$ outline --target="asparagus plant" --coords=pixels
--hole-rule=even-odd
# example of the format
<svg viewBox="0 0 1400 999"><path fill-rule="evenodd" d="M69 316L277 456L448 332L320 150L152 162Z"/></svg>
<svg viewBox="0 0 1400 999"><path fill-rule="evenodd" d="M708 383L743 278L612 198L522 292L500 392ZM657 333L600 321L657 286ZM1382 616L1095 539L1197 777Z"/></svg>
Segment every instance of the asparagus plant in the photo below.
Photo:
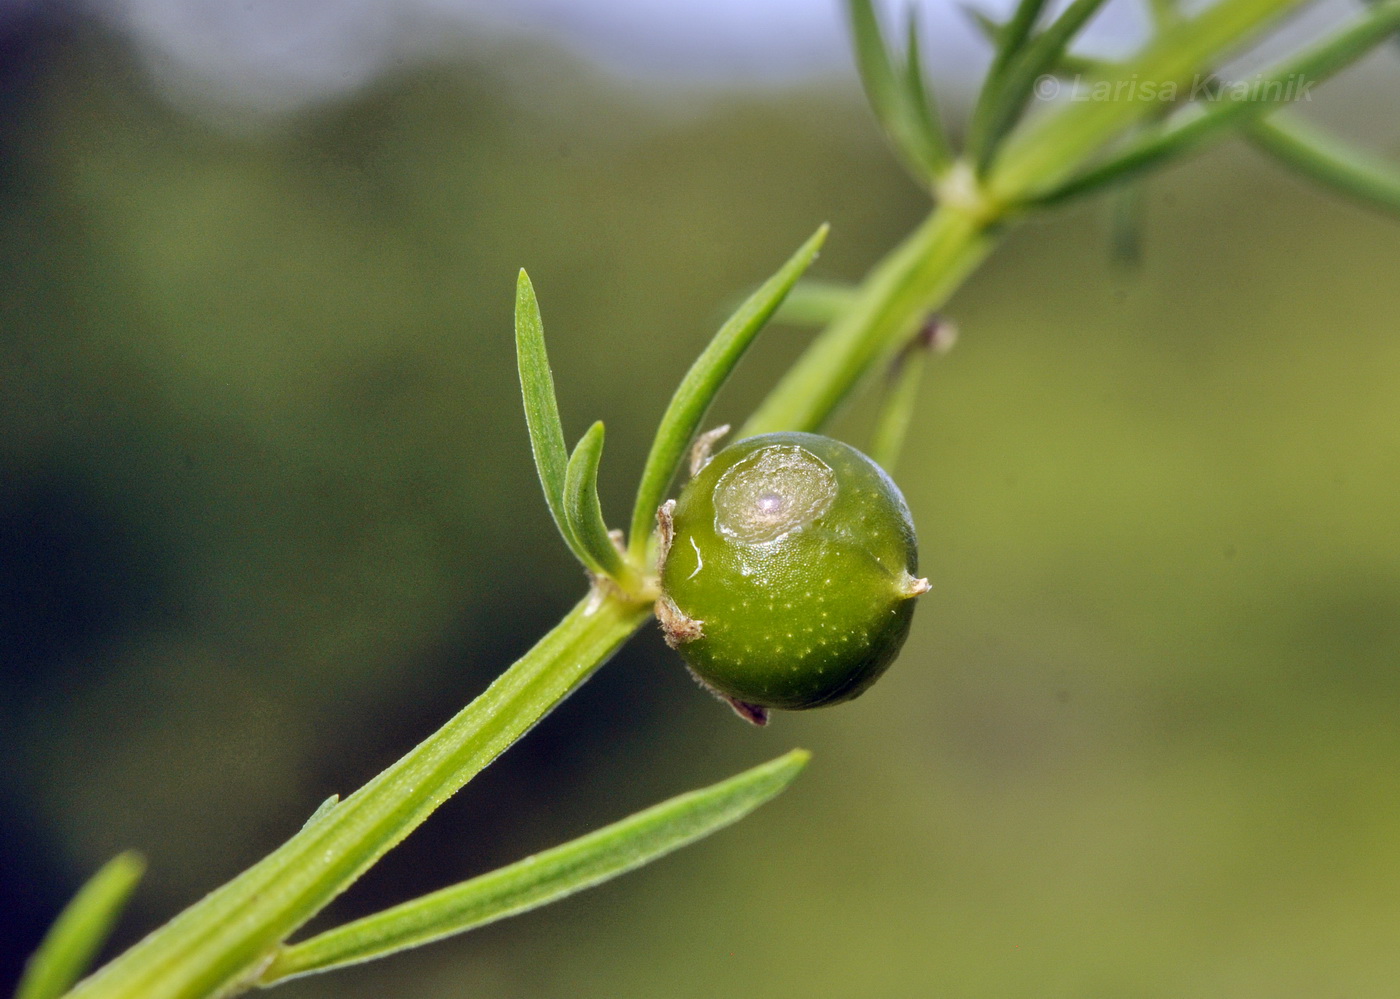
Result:
<svg viewBox="0 0 1400 999"><path fill-rule="evenodd" d="M917 580L911 526L896 489L867 458L817 434L843 402L890 377L872 451L891 466L910 420L926 348L950 343L950 328L934 315L1015 224L1074 199L1127 189L1178 158L1234 135L1307 178L1378 210L1400 214L1400 170L1279 109L1400 31L1400 0L1379 0L1245 81L1232 81L1222 69L1310 0L1221 0L1188 14L1168 0L1150 0L1153 31L1137 51L1119 62L1084 57L1073 46L1105 0L1073 0L1053 17L1043 0L1020 0L1005 23L973 11L995 52L968 119L959 129L947 128L925 72L914 18L892 45L869 0L847 0L857 61L870 104L895 153L932 200L932 211L854 287L798 284L827 235L823 226L739 307L692 366L659 422L625 536L609 529L595 490L605 431L595 423L569 453L558 414L535 291L522 271L516 291L516 347L530 437L547 505L562 538L588 573L588 589L560 622L479 697L343 802L332 795L286 843L83 980L78 981L140 875L140 861L125 854L101 870L65 910L28 966L19 999L187 999L230 995L393 953L535 907L636 867L738 820L785 788L808 761L801 749L703 790L686 794L519 863L298 941L296 932L605 662L659 608L670 633L702 678L758 718L768 710L834 702L865 688L888 663L902 638ZM789 545L797 560L829 560L836 544L812 534L826 524L872 561L864 585L841 586L825 608L845 622L827 637L853 640L853 653L768 659L755 678L720 645L725 634L752 641L775 623L751 606L738 617L689 576L708 545L737 565L714 532L731 473L774 448L802 451L796 491L784 493L763 480L745 494L753 504L809 503L763 544ZM673 516L657 518L717 392L754 338L792 292L787 315L826 327L753 412L707 475L703 440L695 478ZM698 544L687 560L661 558L678 537ZM777 574L755 581L755 599L787 584ZM761 671L776 664L789 671L783 685Z"/></svg>

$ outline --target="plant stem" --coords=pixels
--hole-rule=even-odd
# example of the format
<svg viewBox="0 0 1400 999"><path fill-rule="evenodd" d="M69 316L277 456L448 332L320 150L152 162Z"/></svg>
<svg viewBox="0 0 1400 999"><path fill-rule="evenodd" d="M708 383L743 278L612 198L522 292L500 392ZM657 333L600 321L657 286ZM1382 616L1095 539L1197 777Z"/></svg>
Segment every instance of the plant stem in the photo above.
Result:
<svg viewBox="0 0 1400 999"><path fill-rule="evenodd" d="M442 728L342 803L323 811L274 853L200 901L75 988L69 999L191 999L232 995L250 988L287 939L588 677L649 617L650 605L601 583L531 650ZM994 247L1007 216L1095 159L1112 140L1159 109L1150 101L1077 102L1034 118L1008 136L984 182L962 161L938 175L939 208L873 268L846 308L792 367L742 429L741 436L777 430L817 430L861 383L886 365ZM1171 24L1132 61L1105 71L1105 80L1179 81L1201 72L1270 22L1305 0L1221 0L1193 18ZM534 294L522 278L518 301L527 410L547 498L566 538L573 537L561 514L566 464ZM1023 10L1039 10L1037 0L1023 0ZM645 519L651 517L650 501L640 504Z"/></svg>
<svg viewBox="0 0 1400 999"><path fill-rule="evenodd" d="M312 821L275 852L194 905L76 987L69 999L186 999L235 994L250 988L282 943L589 676L649 617L650 605L608 589L595 589L534 647L446 725L350 797ZM990 248L983 215L956 204L938 210L875 269L846 316L834 324L755 418L777 420L779 426L808 427L819 424L871 366L895 352L929 312L940 304Z"/></svg>
<svg viewBox="0 0 1400 999"><path fill-rule="evenodd" d="M312 821L274 853L188 909L77 986L68 999L196 999L237 994L251 987L283 942L588 677L650 616L650 605L608 587L593 590L550 633L447 724L357 792ZM942 207L876 267L846 315L832 325L756 417L788 428L818 425L871 367L895 352L931 310L941 303L990 248L985 214L958 203Z"/></svg>
<svg viewBox="0 0 1400 999"><path fill-rule="evenodd" d="M848 394L874 369L883 369L931 313L942 305L965 277L982 261L995 243L988 230L993 218L972 187L969 200L949 198L912 233L875 266L859 288L849 308L818 337L740 430L739 438L774 431L819 429ZM974 183L965 167L958 165L950 175Z"/></svg>
<svg viewBox="0 0 1400 999"><path fill-rule="evenodd" d="M596 590L573 608L544 638L443 727L354 794L305 827L278 850L159 929L72 991L71 999L182 999L233 994L247 989L282 942L423 821L428 815L575 689L648 618L650 606Z"/></svg>

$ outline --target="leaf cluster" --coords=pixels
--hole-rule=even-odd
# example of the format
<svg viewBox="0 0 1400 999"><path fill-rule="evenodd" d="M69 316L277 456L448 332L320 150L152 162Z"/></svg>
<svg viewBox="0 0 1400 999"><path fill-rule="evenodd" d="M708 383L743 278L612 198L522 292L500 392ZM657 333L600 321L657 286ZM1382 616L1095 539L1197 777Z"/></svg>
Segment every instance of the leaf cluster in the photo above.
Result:
<svg viewBox="0 0 1400 999"><path fill-rule="evenodd" d="M956 151L922 68L916 19L908 17L903 43L887 43L870 0L850 0L849 7L861 77L875 115L904 164L941 199L966 198L970 191L999 215L1013 216L1139 181L1147 173L1227 135L1238 135L1285 166L1345 196L1381 210L1400 213L1400 168L1280 111L1280 106L1295 100L1400 32L1400 2L1379 0L1330 33L1277 60L1244 82L1222 76L1222 64L1243 52L1271 22L1301 5L1298 0L1225 0L1190 18L1171 0L1151 0L1148 6L1156 34L1142 51L1120 63L1075 53L1074 42L1103 6L1105 0L1073 0L1051 17L1045 0L1020 0L1005 22L972 7L963 8L994 51L963 133L962 149ZM1048 92L1069 94L1070 104L1035 114L1037 83L1048 78L1065 82ZM1137 105L1119 114L1081 106L1098 102ZM1087 139L1084 156L1069 154L1077 125ZM1034 148L1039 175L1018 161L1029 146ZM1113 120L1115 128L1102 132L1084 127L1094 118ZM1153 85L1126 90L1122 84L1148 80Z"/></svg>
<svg viewBox="0 0 1400 999"><path fill-rule="evenodd" d="M624 545L606 525L598 499L596 484L603 443L603 424L596 421L582 437L571 454L567 455L536 293L523 269L517 283L515 326L519 372L532 449L546 502L565 543L594 578L610 580L625 592L645 596L648 591L646 558L655 515L714 399L749 346L820 251L828 230L824 224L729 317L683 378L660 421L640 479L630 523L630 541Z"/></svg>

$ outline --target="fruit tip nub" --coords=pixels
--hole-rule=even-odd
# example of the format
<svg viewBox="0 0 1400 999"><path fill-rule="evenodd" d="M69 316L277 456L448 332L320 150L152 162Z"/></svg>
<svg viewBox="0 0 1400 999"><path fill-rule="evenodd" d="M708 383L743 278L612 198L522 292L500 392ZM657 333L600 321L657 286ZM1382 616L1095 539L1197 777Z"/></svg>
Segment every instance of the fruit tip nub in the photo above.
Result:
<svg viewBox="0 0 1400 999"><path fill-rule="evenodd" d="M905 572L900 588L906 598L913 598L927 592L932 588L928 578L916 578Z"/></svg>

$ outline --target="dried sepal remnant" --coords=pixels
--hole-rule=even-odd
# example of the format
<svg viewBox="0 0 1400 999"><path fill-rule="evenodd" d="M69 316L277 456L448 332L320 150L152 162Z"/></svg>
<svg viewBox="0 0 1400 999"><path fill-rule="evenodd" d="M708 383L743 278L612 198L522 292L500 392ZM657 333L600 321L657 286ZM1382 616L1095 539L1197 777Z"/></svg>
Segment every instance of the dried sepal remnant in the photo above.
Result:
<svg viewBox="0 0 1400 999"><path fill-rule="evenodd" d="M595 612L608 600L625 600L630 599L630 595L614 580L606 575L589 572L588 577L590 585L589 607L590 613Z"/></svg>
<svg viewBox="0 0 1400 999"><path fill-rule="evenodd" d="M658 533L658 573L665 562L674 538L674 529L673 512L677 502L672 499L665 502L657 511Z"/></svg>
<svg viewBox="0 0 1400 999"><path fill-rule="evenodd" d="M690 618L682 612L669 597L663 594L655 603L655 614L662 628L665 640L671 648L677 648L686 643L702 638L704 634L703 621Z"/></svg>
<svg viewBox="0 0 1400 999"><path fill-rule="evenodd" d="M689 617L682 612L668 596L663 593L655 601L654 612L661 626L665 640L671 648L677 648L684 643L703 637L703 622ZM663 571L674 537L673 511L676 505L676 500L668 500L657 510L658 532L658 573Z"/></svg>
<svg viewBox="0 0 1400 999"><path fill-rule="evenodd" d="M759 705L752 704L729 697L722 697L740 718L758 727L763 727L767 725L770 719L770 713L768 709Z"/></svg>
<svg viewBox="0 0 1400 999"><path fill-rule="evenodd" d="M695 477L711 459L714 445L730 431L730 424L723 424L698 436L691 448L688 465L690 477Z"/></svg>

